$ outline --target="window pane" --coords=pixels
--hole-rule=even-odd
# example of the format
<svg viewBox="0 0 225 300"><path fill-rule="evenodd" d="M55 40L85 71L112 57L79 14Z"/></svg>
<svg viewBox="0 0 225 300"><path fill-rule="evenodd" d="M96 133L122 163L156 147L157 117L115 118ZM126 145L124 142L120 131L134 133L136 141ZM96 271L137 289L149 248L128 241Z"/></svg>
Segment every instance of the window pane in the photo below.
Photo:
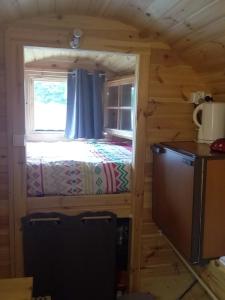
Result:
<svg viewBox="0 0 225 300"><path fill-rule="evenodd" d="M121 118L120 129L125 130L130 130L132 129L131 118L131 110L125 109L124 110L120 110Z"/></svg>
<svg viewBox="0 0 225 300"><path fill-rule="evenodd" d="M57 131L59 130L64 131L66 122L66 115L67 81L55 81L35 80L34 83L34 130L40 130L47 131L52 130Z"/></svg>
<svg viewBox="0 0 225 300"><path fill-rule="evenodd" d="M121 102L121 106L129 106L130 108L131 104L132 90L132 85L130 84L125 85L121 86L122 92Z"/></svg>
<svg viewBox="0 0 225 300"><path fill-rule="evenodd" d="M108 106L111 107L109 106L113 107L118 106L118 87L109 87L108 92Z"/></svg>
<svg viewBox="0 0 225 300"><path fill-rule="evenodd" d="M108 118L106 127L109 128L111 128L116 129L117 127L118 111L117 109L109 109L107 110L108 116L107 116Z"/></svg>

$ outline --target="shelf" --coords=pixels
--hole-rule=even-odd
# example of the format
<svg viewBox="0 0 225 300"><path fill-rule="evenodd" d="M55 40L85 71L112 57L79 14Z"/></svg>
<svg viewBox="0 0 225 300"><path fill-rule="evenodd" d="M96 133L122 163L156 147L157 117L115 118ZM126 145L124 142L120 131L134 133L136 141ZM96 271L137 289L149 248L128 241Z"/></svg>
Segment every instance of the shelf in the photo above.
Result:
<svg viewBox="0 0 225 300"><path fill-rule="evenodd" d="M135 100L134 79L133 75L128 77L126 77L111 81L106 83L106 89L104 105L104 127L106 132L111 135L132 140L133 116L133 112Z"/></svg>
<svg viewBox="0 0 225 300"><path fill-rule="evenodd" d="M117 129L105 128L106 133L108 133L108 134L122 138L125 138L131 140L133 139L133 131L127 130L121 130Z"/></svg>
<svg viewBox="0 0 225 300"><path fill-rule="evenodd" d="M107 86L109 87L114 86L125 85L130 84L134 84L135 80L135 76L134 75L130 75L128 76L120 77L116 79L110 80L107 82Z"/></svg>
<svg viewBox="0 0 225 300"><path fill-rule="evenodd" d="M130 106L109 106L105 108L108 109L123 109L130 110L133 108Z"/></svg>

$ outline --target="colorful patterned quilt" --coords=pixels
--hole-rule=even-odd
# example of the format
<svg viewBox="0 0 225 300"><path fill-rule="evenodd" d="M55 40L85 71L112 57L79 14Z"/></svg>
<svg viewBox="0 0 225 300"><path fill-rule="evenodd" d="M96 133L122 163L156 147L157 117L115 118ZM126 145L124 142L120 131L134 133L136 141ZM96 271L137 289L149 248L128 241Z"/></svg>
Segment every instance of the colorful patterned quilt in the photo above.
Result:
<svg viewBox="0 0 225 300"><path fill-rule="evenodd" d="M132 156L131 147L106 143L86 142L74 141L72 142L55 142L49 143L45 142L37 143L35 142L27 144L27 192L29 196L64 195L104 194L126 192L130 190L131 184L131 166Z"/></svg>

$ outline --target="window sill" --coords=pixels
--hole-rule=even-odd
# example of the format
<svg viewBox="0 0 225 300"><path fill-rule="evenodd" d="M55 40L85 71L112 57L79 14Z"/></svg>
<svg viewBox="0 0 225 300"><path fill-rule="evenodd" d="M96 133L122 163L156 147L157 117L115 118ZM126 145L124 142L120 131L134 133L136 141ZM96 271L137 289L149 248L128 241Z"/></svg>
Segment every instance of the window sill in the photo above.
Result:
<svg viewBox="0 0 225 300"><path fill-rule="evenodd" d="M29 142L36 141L65 141L69 139L65 138L64 133L60 132L47 132L49 133L43 132L33 132L31 133L26 135L26 141L31 141Z"/></svg>
<svg viewBox="0 0 225 300"><path fill-rule="evenodd" d="M133 131L129 130L123 130L117 129L105 128L105 132L109 135L116 136L116 137L125 138L131 140L133 139Z"/></svg>

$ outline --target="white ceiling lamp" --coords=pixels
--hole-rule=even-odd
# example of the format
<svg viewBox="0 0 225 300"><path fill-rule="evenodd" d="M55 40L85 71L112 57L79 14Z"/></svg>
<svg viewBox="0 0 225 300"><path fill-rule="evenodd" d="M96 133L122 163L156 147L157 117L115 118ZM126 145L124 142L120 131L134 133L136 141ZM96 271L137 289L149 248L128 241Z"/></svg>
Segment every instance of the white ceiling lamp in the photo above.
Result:
<svg viewBox="0 0 225 300"><path fill-rule="evenodd" d="M70 40L70 45L72 49L78 49L80 46L80 39L83 34L83 32L79 29L74 29L71 41Z"/></svg>

